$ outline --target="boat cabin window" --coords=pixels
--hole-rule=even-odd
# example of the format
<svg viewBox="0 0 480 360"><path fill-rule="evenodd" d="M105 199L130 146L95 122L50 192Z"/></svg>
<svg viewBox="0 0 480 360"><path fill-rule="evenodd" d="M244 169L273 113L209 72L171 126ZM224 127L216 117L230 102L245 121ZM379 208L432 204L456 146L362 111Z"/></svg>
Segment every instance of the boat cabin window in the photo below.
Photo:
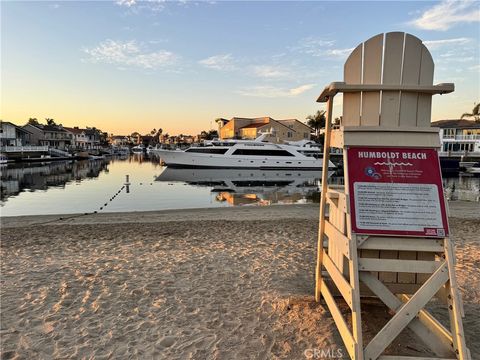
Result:
<svg viewBox="0 0 480 360"><path fill-rule="evenodd" d="M226 153L228 149L211 147L193 147L195 148L190 148L185 151L186 152L204 153L211 154L224 154Z"/></svg>
<svg viewBox="0 0 480 360"><path fill-rule="evenodd" d="M233 155L243 155L264 156L295 156L289 152L285 150L280 150L254 149L238 149L233 152Z"/></svg>
<svg viewBox="0 0 480 360"><path fill-rule="evenodd" d="M233 142L220 142L216 141L211 143L215 146L232 146L236 144Z"/></svg>

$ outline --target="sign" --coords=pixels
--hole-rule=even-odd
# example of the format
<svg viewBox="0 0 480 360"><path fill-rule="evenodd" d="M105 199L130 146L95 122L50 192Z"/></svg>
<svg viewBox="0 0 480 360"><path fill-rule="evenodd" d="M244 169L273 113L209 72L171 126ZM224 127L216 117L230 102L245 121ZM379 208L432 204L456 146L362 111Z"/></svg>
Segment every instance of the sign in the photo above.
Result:
<svg viewBox="0 0 480 360"><path fill-rule="evenodd" d="M419 236L434 237L444 237L448 235L448 227L438 155L436 149L406 148L394 148L352 147L347 150L348 174L352 220L352 231L359 234Z"/></svg>

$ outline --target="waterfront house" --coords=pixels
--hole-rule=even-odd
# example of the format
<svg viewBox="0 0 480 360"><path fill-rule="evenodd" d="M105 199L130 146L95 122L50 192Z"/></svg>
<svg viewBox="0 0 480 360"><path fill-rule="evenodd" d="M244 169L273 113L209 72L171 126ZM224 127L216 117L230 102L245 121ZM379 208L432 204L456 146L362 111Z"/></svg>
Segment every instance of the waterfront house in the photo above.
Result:
<svg viewBox="0 0 480 360"><path fill-rule="evenodd" d="M30 138L31 145L46 146L59 149L66 149L72 146L72 139L71 134L64 129L61 125L54 125L32 124L28 124L24 126L23 125L23 129L31 133Z"/></svg>
<svg viewBox="0 0 480 360"><path fill-rule="evenodd" d="M0 144L2 147L9 146L25 146L30 144L30 137L31 133L27 130L10 122L0 121Z"/></svg>
<svg viewBox="0 0 480 360"><path fill-rule="evenodd" d="M96 129L95 127L91 128L87 127L85 130L85 134L87 138L86 147L88 149L97 149L101 148L101 134L100 130Z"/></svg>
<svg viewBox="0 0 480 360"><path fill-rule="evenodd" d="M87 138L85 130L78 127L74 127L72 128L68 127L64 127L65 130L70 134L72 147L76 149L87 149Z"/></svg>
<svg viewBox="0 0 480 360"><path fill-rule="evenodd" d="M114 146L120 147L129 145L130 141L130 137L129 136L119 135L113 135L109 137L109 143Z"/></svg>
<svg viewBox="0 0 480 360"><path fill-rule="evenodd" d="M296 119L276 120L270 117L248 118L234 117L229 120L221 118L216 120L219 127L218 133L221 139L230 139L234 138L249 139L254 139L262 133L271 133L266 140L278 143L289 141L310 140L312 130L310 127Z"/></svg>
<svg viewBox="0 0 480 360"><path fill-rule="evenodd" d="M444 120L432 122L431 126L440 128L441 149L440 154L441 157L458 157L462 156L471 157L480 157L480 122L460 119L462 120Z"/></svg>

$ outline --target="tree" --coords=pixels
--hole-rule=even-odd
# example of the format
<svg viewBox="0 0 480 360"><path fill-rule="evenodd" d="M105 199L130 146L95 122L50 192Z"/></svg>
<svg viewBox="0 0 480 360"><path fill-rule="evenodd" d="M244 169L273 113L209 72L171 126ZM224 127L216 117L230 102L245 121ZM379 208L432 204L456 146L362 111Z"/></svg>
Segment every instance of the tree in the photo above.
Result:
<svg viewBox="0 0 480 360"><path fill-rule="evenodd" d="M471 113L466 113L462 114L461 119L466 118L464 117L472 118L473 116L473 120L477 122L480 122L480 102L476 104L475 103Z"/></svg>
<svg viewBox="0 0 480 360"><path fill-rule="evenodd" d="M217 138L219 137L218 135L218 131L216 130L209 130L207 136L207 138L210 140L214 140L212 139Z"/></svg>
<svg viewBox="0 0 480 360"><path fill-rule="evenodd" d="M314 129L315 131L315 137L318 138L319 136L320 129L324 128L326 123L325 111L323 110L318 110L315 115L310 115L306 117L307 121L307 125Z"/></svg>
<svg viewBox="0 0 480 360"><path fill-rule="evenodd" d="M52 126L53 126L57 125L54 119L52 118L45 118L45 120L47 124L47 125Z"/></svg>
<svg viewBox="0 0 480 360"><path fill-rule="evenodd" d="M162 135L163 131L163 129L159 128L158 131L156 131L153 136L154 136L153 138L153 142L155 143L159 143L160 141L160 136ZM155 131L155 129L153 130Z"/></svg>
<svg viewBox="0 0 480 360"><path fill-rule="evenodd" d="M38 125L39 123L37 118L29 118L28 123L26 124L34 125Z"/></svg>

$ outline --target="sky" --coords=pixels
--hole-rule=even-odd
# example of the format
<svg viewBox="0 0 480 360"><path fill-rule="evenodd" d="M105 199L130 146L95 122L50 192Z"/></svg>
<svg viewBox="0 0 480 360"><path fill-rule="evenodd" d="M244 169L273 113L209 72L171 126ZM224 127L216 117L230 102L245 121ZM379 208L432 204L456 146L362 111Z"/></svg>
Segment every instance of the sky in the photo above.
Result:
<svg viewBox="0 0 480 360"><path fill-rule="evenodd" d="M39 119L52 118L66 126L94 126L110 133L126 135L136 131L144 133L161 128L170 134L196 134L203 130L216 128L215 118L271 116L276 119L296 118L304 122L306 116L324 108L324 104L315 103L318 95L329 83L343 80L343 64L353 48L376 34L393 31L408 32L420 38L431 52L436 66L434 83L454 82L456 90L453 94L433 96L432 120L459 118L462 113L469 112L480 98L480 1L413 1L409 2L377 1L368 2L286 1L151 1L119 0L115 1L1 1L1 70L0 119L22 125L32 116ZM341 115L341 96L336 96L334 116Z"/></svg>

